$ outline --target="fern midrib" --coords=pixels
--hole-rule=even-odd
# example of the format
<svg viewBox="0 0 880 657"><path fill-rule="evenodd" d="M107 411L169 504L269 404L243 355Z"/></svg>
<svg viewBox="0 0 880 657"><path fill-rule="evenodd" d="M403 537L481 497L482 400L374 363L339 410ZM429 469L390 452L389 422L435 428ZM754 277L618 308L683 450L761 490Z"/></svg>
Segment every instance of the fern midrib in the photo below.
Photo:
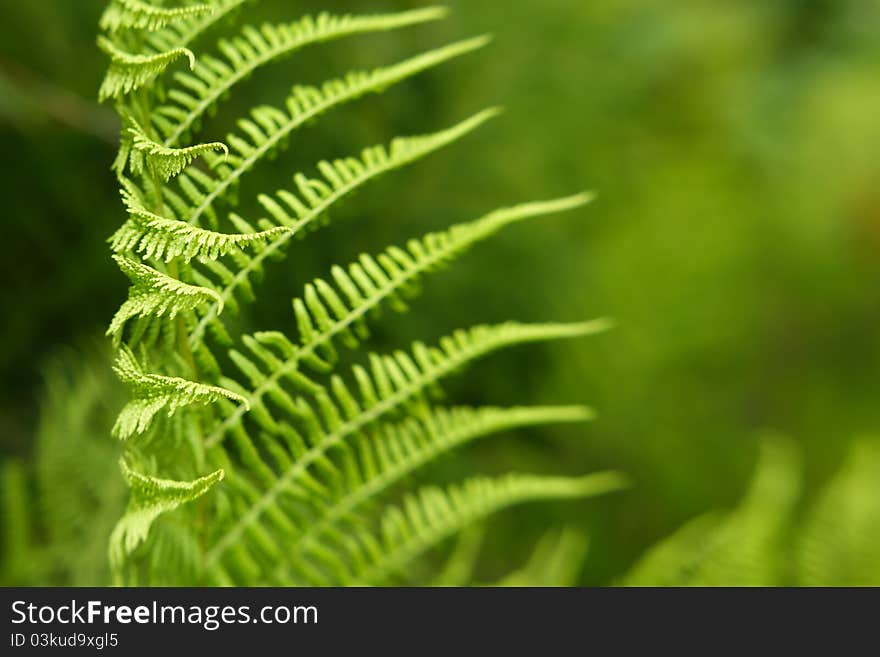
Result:
<svg viewBox="0 0 880 657"><path fill-rule="evenodd" d="M353 419L348 420L326 435L322 442L312 447L269 488L245 515L240 518L219 540L205 558L209 567L215 563L248 526L257 521L283 490L294 481L313 463L323 456L330 449L340 444L347 438L377 420L427 387L471 361L497 349L527 341L527 339L502 334L492 341L470 345L426 372L421 370L417 380L409 381L408 385L382 400ZM531 336L531 340L547 338ZM583 330L587 330L589 323L585 323Z"/></svg>
<svg viewBox="0 0 880 657"><path fill-rule="evenodd" d="M583 407L537 407L516 409L518 414L483 421L483 426L462 426L440 441L430 440L418 450L414 458L404 459L348 493L323 512L319 521L311 526L296 539L290 548L289 561L293 561L297 555L303 555L322 537L323 533L339 520L368 500L380 494L404 476L418 469L438 456L474 439L507 430L550 422L562 422L583 420L590 416L588 410ZM290 571L288 563L281 563L276 570L276 580L290 581Z"/></svg>

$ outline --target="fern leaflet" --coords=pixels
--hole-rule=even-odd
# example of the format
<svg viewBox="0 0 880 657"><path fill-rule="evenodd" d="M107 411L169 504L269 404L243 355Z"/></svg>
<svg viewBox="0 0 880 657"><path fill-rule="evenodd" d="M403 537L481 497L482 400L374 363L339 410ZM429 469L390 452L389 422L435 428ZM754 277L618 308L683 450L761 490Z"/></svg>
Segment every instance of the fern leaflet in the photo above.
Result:
<svg viewBox="0 0 880 657"><path fill-rule="evenodd" d="M186 5L172 8L158 7L143 0L112 0L100 18L99 26L103 29L113 32L123 28L128 29L137 29L156 30L181 19L211 14L215 11L215 7L209 4L202 4Z"/></svg>

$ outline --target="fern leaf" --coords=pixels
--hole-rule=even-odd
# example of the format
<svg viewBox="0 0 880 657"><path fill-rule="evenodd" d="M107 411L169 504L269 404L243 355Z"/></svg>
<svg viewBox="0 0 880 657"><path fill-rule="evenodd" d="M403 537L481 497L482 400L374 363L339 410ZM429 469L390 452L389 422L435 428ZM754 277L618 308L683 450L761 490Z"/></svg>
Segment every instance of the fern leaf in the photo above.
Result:
<svg viewBox="0 0 880 657"><path fill-rule="evenodd" d="M477 563L486 533L486 523L477 523L464 528L460 531L453 547L442 569L432 580L431 587L463 587L472 582Z"/></svg>
<svg viewBox="0 0 880 657"><path fill-rule="evenodd" d="M880 446L875 439L862 439L855 443L844 465L826 486L814 507L808 515L798 542L796 555L799 573L799 584L807 586L880 586Z"/></svg>
<svg viewBox="0 0 880 657"><path fill-rule="evenodd" d="M375 146L364 150L360 159L351 158L319 163L318 168L324 175L321 179L310 179L301 175L294 177L300 195L281 190L273 197L261 195L259 201L274 220L260 220L259 224L285 226L290 230L280 235L224 282L220 294L224 303L232 301L236 292L247 286L252 275L259 270L263 262L274 255L295 235L300 235L316 225L336 203L368 182L388 172L400 168L458 140L496 115L498 110L488 109L444 131L427 135L395 139L387 149L381 146ZM216 317L218 308L212 307L202 318L191 335L190 342L193 349L201 343L206 329Z"/></svg>
<svg viewBox="0 0 880 657"><path fill-rule="evenodd" d="M142 154L146 160L146 164L166 181L177 175L193 162L196 158L210 152L221 151L225 157L229 153L226 145L220 142L215 142L192 145L184 148L171 148L154 141L148 137L141 127L136 124L128 129L132 137L131 147L133 151Z"/></svg>
<svg viewBox="0 0 880 657"><path fill-rule="evenodd" d="M417 493L406 497L400 507L389 509L382 518L381 537L359 536L357 541L350 541L351 580L343 583L382 584L403 571L414 559L459 531L464 527L504 508L525 502L541 500L591 497L619 490L627 485L626 478L615 472L602 472L578 478L553 477L513 474L494 479L481 477L472 479L444 490L434 487L424 488Z"/></svg>
<svg viewBox="0 0 880 657"><path fill-rule="evenodd" d="M160 53L149 55L140 55L128 53L121 50L111 41L105 37L98 37L98 46L110 56L110 65L99 90L99 101L120 96L139 88L152 80L169 66L173 62L181 57L186 57L191 69L195 64L195 58L192 52L185 48L177 48Z"/></svg>
<svg viewBox="0 0 880 657"><path fill-rule="evenodd" d="M262 107L252 111L251 118L238 121L244 135L229 134L225 141L230 149L226 164L215 168L215 176L200 176L196 179L191 179L183 174L180 179L182 192L193 201L193 207L187 214L188 221L196 225L204 214L213 211L213 203L224 195L240 178L274 150L297 128L335 107L371 93L379 93L391 86L428 69L484 46L490 39L484 36L458 42L426 52L391 66L376 69L371 72L351 72L343 78L326 82L320 87L296 86L285 102L286 112L276 108Z"/></svg>
<svg viewBox="0 0 880 657"><path fill-rule="evenodd" d="M592 409L576 406L568 407L461 408L435 409L421 418L411 418L400 424L387 424L380 427L369 437L359 442L353 456L357 466L348 473L340 473L340 483L326 502L316 493L310 503L320 506L313 523L285 549L287 562L295 564L310 556L309 551L322 551L335 545L330 531L337 523L352 516L357 509L424 465L435 460L442 454L494 433L528 426L585 421L594 418ZM284 582L286 568L281 567L275 577Z"/></svg>
<svg viewBox="0 0 880 657"><path fill-rule="evenodd" d="M142 542L146 539L152 524L161 514L175 509L186 503L197 499L224 478L224 471L220 469L210 474L188 482L161 479L133 471L122 459L120 465L131 490L128 508L112 532L110 540L110 559L114 569L118 572L126 557Z"/></svg>
<svg viewBox="0 0 880 657"><path fill-rule="evenodd" d="M194 16L178 19L157 30L147 33L144 38L146 49L156 52L163 52L187 46L225 18L249 0L203 0L202 4L210 4L213 11Z"/></svg>
<svg viewBox="0 0 880 657"><path fill-rule="evenodd" d="M319 279L306 286L304 297L292 301L299 332L299 341L295 345L282 335L275 333L262 333L253 335L254 341L280 350L283 364L268 374L265 382L253 391L251 398L257 402L283 378L298 370L301 364L320 372L327 371L337 360L334 344L337 340L354 350L369 334L365 319L370 314L376 314L384 302L400 312L406 309L404 298L415 296L417 283L424 274L438 270L479 241L487 238L511 223L546 214L573 209L590 201L591 195L582 194L562 199L524 204L495 211L473 222L455 225L446 231L428 234L419 239L410 240L405 249L391 247L375 258L365 255L346 269L337 267L332 270L333 285ZM239 408L211 434L211 441L237 422L243 410Z"/></svg>
<svg viewBox="0 0 880 657"><path fill-rule="evenodd" d="M774 437L763 444L760 461L747 496L736 510L726 515L714 513L698 517L648 551L624 579L623 584L630 586L771 586L780 584L785 562L781 552L785 529L800 492L800 463L794 446Z"/></svg>
<svg viewBox="0 0 880 657"><path fill-rule="evenodd" d="M495 586L514 587L571 587L577 585L578 575L586 558L589 546L589 540L582 532L572 528L550 531L542 537L528 561L523 567L505 577Z"/></svg>
<svg viewBox="0 0 880 657"><path fill-rule="evenodd" d="M207 56L200 59L190 74L177 74L178 86L168 93L170 103L157 109L156 125L166 134L165 145L171 146L176 144L197 125L206 112L214 108L232 87L266 64L291 54L307 46L359 34L397 29L439 19L446 15L446 9L441 7L429 7L399 13L372 15L335 15L324 12L315 17L306 16L294 22L276 25L264 24L258 29L251 26L245 27L239 36L219 44L223 59Z"/></svg>
<svg viewBox="0 0 880 657"><path fill-rule="evenodd" d="M172 320L179 312L194 309L202 304L213 300L219 304L218 312L222 310L222 300L215 290L203 287L189 285L125 256L119 254L112 256L122 270L132 282L129 292L129 296L113 318L107 332L118 341L125 325L128 320L138 316L167 317Z"/></svg>
<svg viewBox="0 0 880 657"><path fill-rule="evenodd" d="M455 332L452 336L441 339L439 348L429 348L419 342L414 344L412 357L402 352L383 357L373 354L371 358L370 373L358 366L352 370L358 385L360 402L338 376L331 383L336 403L328 395L318 392L315 401L318 410L302 398L294 406L298 423L304 428L310 448L302 453L279 474L259 462L255 449L245 431L232 434L240 449L254 457L253 467L259 467L264 473L267 486L263 492L254 495L248 509L218 540L207 556L208 563L213 566L234 544L244 550L241 540L248 530L254 528L266 512L276 512L279 498L311 479L309 469L325 465L328 451L341 447L352 438L412 400L432 385L473 361L494 351L513 345L590 335L607 329L610 323L606 319L572 324L521 324L513 322L492 326L483 325ZM267 416L260 414L266 431L277 432L281 429ZM206 440L208 448L218 442Z"/></svg>
<svg viewBox="0 0 880 657"><path fill-rule="evenodd" d="M114 32L120 29L135 29L156 30L165 26L172 22L187 18L209 14L215 12L215 7L209 4L196 4L170 8L157 6L143 0L111 0L101 17L98 25L103 29Z"/></svg>
<svg viewBox="0 0 880 657"><path fill-rule="evenodd" d="M179 257L186 263L195 258L202 261L215 260L235 250L263 245L272 238L289 231L286 227L277 227L253 233L224 234L195 227L185 222L166 218L146 210L128 194L123 195L130 217L109 239L112 250L117 253L126 252L137 252L145 258L154 258L168 262Z"/></svg>
<svg viewBox="0 0 880 657"><path fill-rule="evenodd" d="M181 407L197 403L211 403L223 399L232 400L247 407L248 402L244 397L223 388L203 384L183 379L144 372L136 357L129 348L123 346L119 352L114 370L121 381L129 387L133 397L120 412L112 431L113 435L123 440L146 431L155 415L161 410L167 410L168 417L172 415Z"/></svg>

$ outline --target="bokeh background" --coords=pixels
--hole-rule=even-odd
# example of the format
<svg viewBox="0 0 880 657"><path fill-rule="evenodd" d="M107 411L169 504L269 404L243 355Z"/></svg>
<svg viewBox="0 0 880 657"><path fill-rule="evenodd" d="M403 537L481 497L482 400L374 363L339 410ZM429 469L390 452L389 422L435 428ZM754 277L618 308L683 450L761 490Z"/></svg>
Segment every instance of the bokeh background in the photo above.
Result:
<svg viewBox="0 0 880 657"><path fill-rule="evenodd" d="M512 203L594 189L599 200L583 211L514 227L473 251L450 271L431 278L411 313L382 324L373 344L381 348L483 321L615 318L619 328L599 338L503 354L476 366L448 386L455 401L482 403L590 403L600 414L592 425L533 431L483 442L435 466L426 479L514 469L576 473L611 467L632 475L632 490L583 504L533 505L491 520L478 572L488 582L525 560L542 530L565 525L589 534L590 550L576 577L579 584L617 583L651 545L708 510L733 507L746 493L767 431L789 437L804 479L795 506L794 526L849 456L854 439L869 445L880 424L877 381L880 374L880 5L874 0L524 0L449 0L451 18L425 27L314 48L252 76L205 128L210 138L222 138L234 118L255 104L279 101L293 82L315 82L348 69L373 66L461 36L492 32L492 47L331 115L299 138L291 152L247 178L240 195L286 185L292 172L393 136L434 131L489 105L503 104L507 112L475 136L367 189L340 211L333 226L300 245L267 279L249 319L257 328L292 328L289 300L308 278L357 255ZM123 219L110 166L118 129L113 112L94 101L105 63L94 44L100 0L5 2L0 11L0 144L3 192L0 318L0 449L6 498L41 497L41 476L69 480L96 513L84 521L72 507L37 525L7 510L4 526L5 554L29 554L8 582L100 584L103 535L120 505L109 425L124 397L109 374L101 333L125 295L126 283L110 260L105 240ZM292 18L313 10L384 11L424 5L404 0L282 2L263 0L249 9L255 20ZM64 450L98 455L86 472L47 464L47 456Z"/></svg>

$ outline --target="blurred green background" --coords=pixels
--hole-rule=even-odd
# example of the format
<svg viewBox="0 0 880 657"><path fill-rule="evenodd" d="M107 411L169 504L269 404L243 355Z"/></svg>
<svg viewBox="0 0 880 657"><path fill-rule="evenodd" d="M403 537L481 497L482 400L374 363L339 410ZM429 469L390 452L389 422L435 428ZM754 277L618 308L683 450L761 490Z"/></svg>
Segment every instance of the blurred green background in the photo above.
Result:
<svg viewBox="0 0 880 657"><path fill-rule="evenodd" d="M339 212L333 226L302 243L267 279L249 319L256 328L293 328L288 300L308 278L357 255L509 204L594 189L600 196L587 210L513 228L468 255L450 271L431 278L412 312L380 326L373 344L379 347L420 338L431 339L459 326L498 320L574 320L607 314L620 326L599 338L502 355L480 364L448 386L453 400L474 403L590 403L601 415L592 425L530 432L484 442L431 468L433 479L512 469L580 473L611 467L633 475L632 491L584 504L534 505L492 520L479 573L488 581L525 559L542 530L567 523L587 531L591 547L579 581L585 584L616 582L647 547L706 510L732 506L743 496L755 467L762 430L789 435L799 446L805 470L804 505L844 463L852 439L880 428L877 379L880 369L880 53L877 0L520 0L450 0L451 18L426 27L316 47L260 72L244 84L206 127L206 137L221 138L234 119L254 104L280 101L290 85L398 59L412 52L462 36L492 32L492 47L329 116L300 137L290 152L250 176L242 186L244 216L254 192L287 185L293 172L396 135L434 131L489 105L503 104L508 111L477 135L369 188ZM33 436L55 431L57 440L88 440L101 450L119 396L94 345L125 294L126 284L110 259L105 240L123 219L110 166L118 129L113 111L94 102L105 61L93 43L102 1L33 0L0 8L0 141L4 204L0 302L0 457L27 470L40 460ZM248 8L253 21L289 19L314 10L373 12L425 5L404 0L338 2L263 0ZM96 417L76 422L59 419L66 406L45 392L43 371L56 360L56 378L89 376Z"/></svg>

